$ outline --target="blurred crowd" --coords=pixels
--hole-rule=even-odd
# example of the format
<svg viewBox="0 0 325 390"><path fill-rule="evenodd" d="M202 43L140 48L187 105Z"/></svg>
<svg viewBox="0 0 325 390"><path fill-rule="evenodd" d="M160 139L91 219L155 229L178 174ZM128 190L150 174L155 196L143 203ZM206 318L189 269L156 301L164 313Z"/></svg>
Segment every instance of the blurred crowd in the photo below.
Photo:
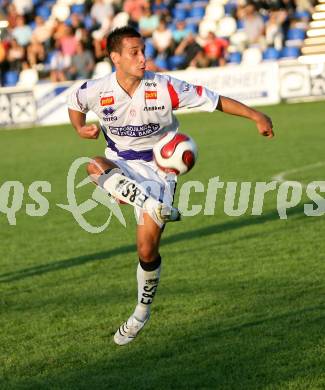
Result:
<svg viewBox="0 0 325 390"><path fill-rule="evenodd" d="M43 80L60 81L82 79L101 76L111 71L111 65L107 58L105 48L106 36L112 29L128 24L138 29L145 38L148 69L158 71L205 67L223 66L228 63L253 62L284 57L297 57L314 7L313 0L263 0L254 2L247 0L195 0L92 0L0 0L0 77L2 86L23 85L32 85Z"/></svg>

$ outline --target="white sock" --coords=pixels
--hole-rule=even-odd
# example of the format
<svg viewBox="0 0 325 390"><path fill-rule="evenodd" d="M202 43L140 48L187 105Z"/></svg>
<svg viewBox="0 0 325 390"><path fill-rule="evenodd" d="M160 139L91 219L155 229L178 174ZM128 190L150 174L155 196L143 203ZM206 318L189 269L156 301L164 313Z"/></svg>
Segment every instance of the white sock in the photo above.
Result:
<svg viewBox="0 0 325 390"><path fill-rule="evenodd" d="M152 271L144 271L139 262L137 270L138 292L138 303L133 314L135 318L142 322L146 320L150 314L150 308L158 286L160 275L161 265L158 266L158 268Z"/></svg>

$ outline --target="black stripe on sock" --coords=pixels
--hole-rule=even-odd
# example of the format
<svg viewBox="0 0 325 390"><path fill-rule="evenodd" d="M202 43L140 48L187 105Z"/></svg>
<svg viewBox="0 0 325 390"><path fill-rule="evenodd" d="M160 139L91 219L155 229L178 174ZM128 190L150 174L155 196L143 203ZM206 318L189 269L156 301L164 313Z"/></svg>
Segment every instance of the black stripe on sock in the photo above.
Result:
<svg viewBox="0 0 325 390"><path fill-rule="evenodd" d="M145 262L139 258L139 263L143 270L148 272L156 270L160 266L161 262L161 257L159 254L158 257L154 260L150 262Z"/></svg>

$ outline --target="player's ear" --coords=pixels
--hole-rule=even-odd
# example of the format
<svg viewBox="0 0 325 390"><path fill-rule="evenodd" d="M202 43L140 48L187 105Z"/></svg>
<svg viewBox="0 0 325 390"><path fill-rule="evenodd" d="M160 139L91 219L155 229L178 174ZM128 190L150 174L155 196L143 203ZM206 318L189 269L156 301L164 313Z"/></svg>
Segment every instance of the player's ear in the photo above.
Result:
<svg viewBox="0 0 325 390"><path fill-rule="evenodd" d="M115 65L119 63L119 60L120 56L118 52L114 52L114 51L110 53L110 56L111 60L113 63Z"/></svg>

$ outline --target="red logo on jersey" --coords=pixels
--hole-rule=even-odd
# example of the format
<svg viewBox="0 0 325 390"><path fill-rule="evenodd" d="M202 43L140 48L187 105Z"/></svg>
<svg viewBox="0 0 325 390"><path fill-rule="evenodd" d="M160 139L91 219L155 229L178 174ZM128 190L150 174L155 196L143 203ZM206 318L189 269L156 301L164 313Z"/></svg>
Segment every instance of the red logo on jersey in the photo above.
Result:
<svg viewBox="0 0 325 390"><path fill-rule="evenodd" d="M157 91L145 91L145 99L157 99Z"/></svg>
<svg viewBox="0 0 325 390"><path fill-rule="evenodd" d="M114 97L112 96L108 96L110 97L102 97L100 100L100 105L102 106L106 106L114 104Z"/></svg>
<svg viewBox="0 0 325 390"><path fill-rule="evenodd" d="M195 89L196 87L196 91L198 95L198 96L202 96L203 88L202 86L196 86Z"/></svg>

